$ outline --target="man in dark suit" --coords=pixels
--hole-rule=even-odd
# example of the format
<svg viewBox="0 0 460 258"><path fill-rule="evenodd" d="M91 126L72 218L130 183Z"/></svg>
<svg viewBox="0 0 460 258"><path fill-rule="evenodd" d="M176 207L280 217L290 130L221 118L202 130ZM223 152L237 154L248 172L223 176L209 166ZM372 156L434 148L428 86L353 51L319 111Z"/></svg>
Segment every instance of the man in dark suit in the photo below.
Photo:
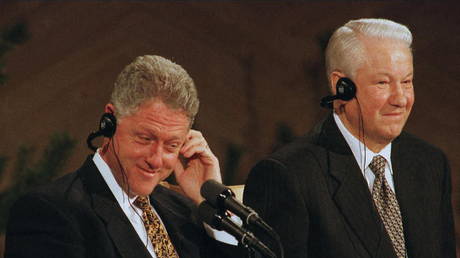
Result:
<svg viewBox="0 0 460 258"><path fill-rule="evenodd" d="M218 160L211 151L201 133L190 129L199 105L196 89L191 78L181 66L159 56L143 56L138 58L121 72L115 84L110 103L105 106L104 121L101 132L105 137L102 145L93 156L89 157L80 169L27 194L18 200L12 208L7 229L5 257L159 257L220 257L221 244L206 234L204 225L195 219L195 206L203 200L199 192L201 184L208 179L221 180ZM186 197L159 184L173 172ZM215 231L208 229L210 235Z"/></svg>
<svg viewBox="0 0 460 258"><path fill-rule="evenodd" d="M287 257L400 257L455 257L454 229L451 202L451 183L449 166L445 156L439 149L409 134L402 131L414 103L413 66L411 47L412 36L407 27L385 19L363 19L351 21L336 30L329 41L326 53L327 72L332 93L338 95L335 101L328 99L334 111L308 135L297 140L260 161L252 170L247 180L244 195L244 202L252 207L279 233Z"/></svg>

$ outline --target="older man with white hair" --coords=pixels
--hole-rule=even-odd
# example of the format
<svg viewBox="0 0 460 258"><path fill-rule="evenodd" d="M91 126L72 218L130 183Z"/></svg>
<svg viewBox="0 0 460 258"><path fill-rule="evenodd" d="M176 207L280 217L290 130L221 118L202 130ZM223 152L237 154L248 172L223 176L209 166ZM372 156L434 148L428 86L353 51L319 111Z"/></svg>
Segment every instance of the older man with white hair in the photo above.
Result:
<svg viewBox="0 0 460 258"><path fill-rule="evenodd" d="M455 257L454 229L451 202L451 180L448 162L441 150L407 133L402 131L414 103L412 35L406 26L384 19L361 19L350 21L335 31L329 41L326 53L326 66L332 96L323 99L323 105L332 108L333 112L307 136L299 139L259 162L252 170L248 178L244 195L246 203L255 208L265 220L279 232L287 257Z"/></svg>

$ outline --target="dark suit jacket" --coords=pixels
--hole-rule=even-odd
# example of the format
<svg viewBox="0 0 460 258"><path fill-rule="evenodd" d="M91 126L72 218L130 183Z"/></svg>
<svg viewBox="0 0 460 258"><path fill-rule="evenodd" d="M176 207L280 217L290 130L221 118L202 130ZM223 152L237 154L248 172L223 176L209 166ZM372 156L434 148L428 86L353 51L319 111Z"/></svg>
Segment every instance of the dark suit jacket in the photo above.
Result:
<svg viewBox="0 0 460 258"><path fill-rule="evenodd" d="M75 172L65 176L52 183L27 194L18 200L12 207L7 229L5 257L67 257L131 257L136 258L151 257L134 229L122 210L94 164L90 156L81 168ZM181 195L159 185L150 196L150 200L162 219L174 245L180 257L221 257L218 250L220 244L208 237L205 232L201 223L194 221L194 214L195 206L192 201Z"/></svg>
<svg viewBox="0 0 460 258"><path fill-rule="evenodd" d="M375 257L388 258L396 256L384 227L376 210L366 182L353 155L331 115L308 135L295 141L259 162L252 170L247 180L244 195L244 202L255 209L267 223L273 226L280 236L285 250L286 257ZM404 132L393 141L391 155L396 193L402 215L406 245L409 257L421 257L444 258L455 257L454 229L451 202L451 191L450 170L445 155L438 149Z"/></svg>

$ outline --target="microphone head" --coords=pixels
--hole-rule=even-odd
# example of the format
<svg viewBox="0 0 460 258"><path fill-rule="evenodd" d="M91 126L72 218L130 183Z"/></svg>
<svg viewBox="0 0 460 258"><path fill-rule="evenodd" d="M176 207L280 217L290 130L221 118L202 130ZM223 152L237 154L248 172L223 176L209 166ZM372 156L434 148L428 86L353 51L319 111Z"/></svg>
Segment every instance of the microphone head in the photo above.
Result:
<svg viewBox="0 0 460 258"><path fill-rule="evenodd" d="M198 216L199 220L209 225L218 230L221 230L220 224L218 218L218 211L210 205L207 201L204 201L199 205L198 210Z"/></svg>
<svg viewBox="0 0 460 258"><path fill-rule="evenodd" d="M207 180L202 186L200 190L201 195L213 206L216 207L223 209L224 207L224 202L226 198L231 196L233 197L235 196L231 189L220 183L214 180Z"/></svg>

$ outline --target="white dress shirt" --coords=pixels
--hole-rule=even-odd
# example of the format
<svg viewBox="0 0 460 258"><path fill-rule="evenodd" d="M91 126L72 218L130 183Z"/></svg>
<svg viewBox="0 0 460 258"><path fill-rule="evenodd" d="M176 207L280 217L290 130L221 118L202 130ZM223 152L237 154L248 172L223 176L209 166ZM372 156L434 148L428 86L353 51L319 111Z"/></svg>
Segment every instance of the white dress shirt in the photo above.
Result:
<svg viewBox="0 0 460 258"><path fill-rule="evenodd" d="M385 146L379 153L375 153L370 150L360 141L353 135L352 135L344 125L339 117L336 113L333 113L334 119L340 131L344 137L354 156L356 161L359 166L368 185L369 190L372 192L373 185L375 177L369 166L374 156L380 155L384 157L386 161L385 168L385 177L391 189L395 192L393 177L393 173L391 161L391 143Z"/></svg>

